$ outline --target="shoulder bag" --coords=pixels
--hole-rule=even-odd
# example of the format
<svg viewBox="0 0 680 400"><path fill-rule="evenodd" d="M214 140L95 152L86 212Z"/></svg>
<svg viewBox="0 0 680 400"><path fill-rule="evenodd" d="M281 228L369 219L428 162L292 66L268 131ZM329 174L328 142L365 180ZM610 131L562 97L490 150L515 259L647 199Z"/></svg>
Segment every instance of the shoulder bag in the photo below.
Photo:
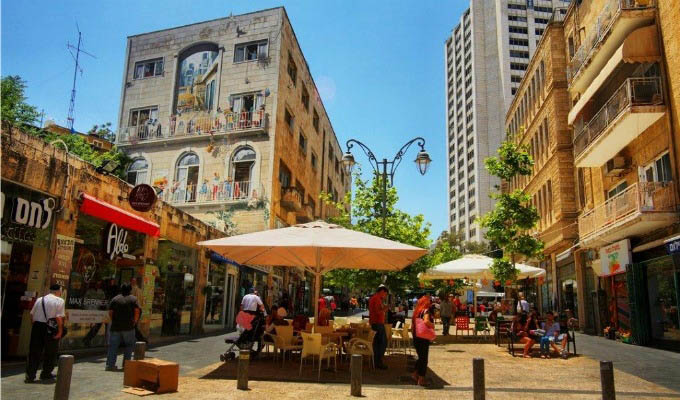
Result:
<svg viewBox="0 0 680 400"><path fill-rule="evenodd" d="M418 338L425 339L430 341L434 340L436 336L434 328L428 326L423 318L415 318L416 330L416 335Z"/></svg>
<svg viewBox="0 0 680 400"><path fill-rule="evenodd" d="M47 334L52 337L58 334L59 328L58 322L56 318L48 318L46 311L45 304L44 306L45 300L45 296L41 300L42 309L46 320L47 330ZM66 336L67 330L66 326L62 326L62 338Z"/></svg>

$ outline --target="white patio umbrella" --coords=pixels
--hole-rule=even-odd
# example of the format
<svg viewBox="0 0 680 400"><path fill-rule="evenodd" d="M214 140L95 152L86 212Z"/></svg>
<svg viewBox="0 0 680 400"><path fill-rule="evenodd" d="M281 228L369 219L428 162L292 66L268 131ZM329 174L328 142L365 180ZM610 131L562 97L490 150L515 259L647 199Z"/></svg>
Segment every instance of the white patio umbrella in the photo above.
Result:
<svg viewBox="0 0 680 400"><path fill-rule="evenodd" d="M315 275L314 317L318 316L318 299L321 287L321 275L333 269L365 269L391 271L401 270L425 254L427 250L344 228L338 225L329 224L322 221L317 221L285 228L270 230L199 242L198 245L206 247L241 264L272 266L299 267Z"/></svg>

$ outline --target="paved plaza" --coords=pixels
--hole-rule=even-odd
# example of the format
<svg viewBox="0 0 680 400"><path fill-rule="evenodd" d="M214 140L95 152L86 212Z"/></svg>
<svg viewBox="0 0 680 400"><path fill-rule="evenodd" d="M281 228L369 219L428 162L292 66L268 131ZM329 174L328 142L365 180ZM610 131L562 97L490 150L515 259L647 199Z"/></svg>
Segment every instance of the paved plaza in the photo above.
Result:
<svg viewBox="0 0 680 400"><path fill-rule="evenodd" d="M475 339L457 340L453 337L438 337L431 349L428 373L433 381L432 389L424 389L414 385L409 378L414 360L401 354L389 355L389 371L369 371L366 364L363 395L372 399L387 396L425 396L432 399L459 397L470 398L472 394L472 359L479 356L485 359L487 399L533 399L537 398L584 399L600 399L599 360L605 359L614 361L617 394L619 398L644 399L680 399L680 354L643 347L628 345L586 335L577 335L578 355L567 360L511 357L503 347ZM278 399L337 399L349 397L349 374L347 360L340 363L338 372L322 370L320 383L316 383L316 371L306 365L301 378L298 374L299 364L297 358L287 362L283 367L267 358L251 362L250 391L237 391L234 376L234 365L219 363L218 356L225 348L222 335L193 339L147 350L147 356L179 362L180 366L179 392L161 396L168 399L259 399L274 396ZM138 397L122 393L123 373L104 372L105 356L78 358L73 371L71 399L132 399ZM54 388L53 384L24 385L22 368L9 368L2 371L2 397L8 399L51 398Z"/></svg>

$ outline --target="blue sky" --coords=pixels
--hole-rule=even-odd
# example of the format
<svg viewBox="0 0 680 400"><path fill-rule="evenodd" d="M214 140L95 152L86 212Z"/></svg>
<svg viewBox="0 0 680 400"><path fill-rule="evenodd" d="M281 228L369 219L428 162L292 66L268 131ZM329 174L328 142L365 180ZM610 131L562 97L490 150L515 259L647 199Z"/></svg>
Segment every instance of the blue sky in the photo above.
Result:
<svg viewBox="0 0 680 400"><path fill-rule="evenodd" d="M125 48L127 36L281 5L285 6L343 149L346 139L355 138L367 144L378 157L392 158L403 143L415 136L423 136L433 161L426 176L420 176L413 163L417 150L412 147L396 173L395 183L400 195L399 208L411 213L422 213L431 224L434 238L447 227L447 205L444 66L443 51L444 41L468 4L467 0L382 1L322 0L272 2L268 1L68 1L2 1L1 75L20 74L28 83L28 102L45 111L45 116L65 126L73 74L73 61L66 48L66 42L77 42L76 20L84 36L84 49L96 55L96 59L82 55L83 74L78 76L75 121L76 130L85 131L97 123L117 121ZM365 165L367 161L363 154L355 152L356 159Z"/></svg>

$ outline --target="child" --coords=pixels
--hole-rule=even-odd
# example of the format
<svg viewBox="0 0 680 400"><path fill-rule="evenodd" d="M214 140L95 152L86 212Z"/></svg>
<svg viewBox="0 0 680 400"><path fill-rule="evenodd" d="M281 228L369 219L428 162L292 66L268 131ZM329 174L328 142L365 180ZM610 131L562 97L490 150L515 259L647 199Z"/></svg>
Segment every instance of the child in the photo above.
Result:
<svg viewBox="0 0 680 400"><path fill-rule="evenodd" d="M546 314L546 321L542 323L542 328L545 332L544 335L540 339L540 344L541 358L550 358L550 348L551 342L553 346L556 339L560 334L560 327L559 323L554 320L554 315L551 311Z"/></svg>

